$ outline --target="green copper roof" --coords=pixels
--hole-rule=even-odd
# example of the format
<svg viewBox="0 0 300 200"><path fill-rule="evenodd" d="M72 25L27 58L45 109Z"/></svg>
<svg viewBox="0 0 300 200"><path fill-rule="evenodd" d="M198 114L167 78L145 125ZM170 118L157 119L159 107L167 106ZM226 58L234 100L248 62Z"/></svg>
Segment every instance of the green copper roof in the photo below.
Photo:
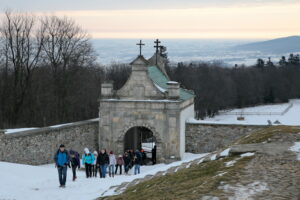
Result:
<svg viewBox="0 0 300 200"><path fill-rule="evenodd" d="M153 82L163 89L167 90L167 82L170 81L161 71L158 67L154 66L150 66L149 68L148 66L148 72L149 76ZM180 88L180 99L183 100L187 100L193 98L194 98L194 93L192 91L186 90L182 88Z"/></svg>

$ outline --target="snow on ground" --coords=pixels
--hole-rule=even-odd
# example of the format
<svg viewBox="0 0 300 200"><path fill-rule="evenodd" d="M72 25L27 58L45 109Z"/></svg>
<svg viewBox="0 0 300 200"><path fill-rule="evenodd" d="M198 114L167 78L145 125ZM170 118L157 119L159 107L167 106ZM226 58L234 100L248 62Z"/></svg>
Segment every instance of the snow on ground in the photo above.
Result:
<svg viewBox="0 0 300 200"><path fill-rule="evenodd" d="M255 153L249 152L247 153L242 154L239 156L244 157L250 157L255 155Z"/></svg>
<svg viewBox="0 0 300 200"><path fill-rule="evenodd" d="M253 196L264 191L269 190L267 183L258 181L256 181L247 185L243 185L239 184L233 186L228 184L223 186L223 190L226 191L230 191L234 193L234 196L227 198L230 200L247 200L254 199Z"/></svg>
<svg viewBox="0 0 300 200"><path fill-rule="evenodd" d="M192 118L188 119L187 123L198 124L230 124L253 125L268 125L268 121L269 119L273 125L277 121L284 125L300 125L300 99L293 99L288 103L280 104L268 105L252 107L241 109L237 109L225 112L222 112L218 115L212 118L206 118L203 120L197 120ZM244 116L245 120L236 120L240 116Z"/></svg>
<svg viewBox="0 0 300 200"><path fill-rule="evenodd" d="M295 142L293 146L289 148L291 149L290 150L296 153L297 153L297 160L300 160L300 142Z"/></svg>
<svg viewBox="0 0 300 200"><path fill-rule="evenodd" d="M220 156L225 157L229 155L230 149L231 148L228 148L226 149L220 153Z"/></svg>
<svg viewBox="0 0 300 200"><path fill-rule="evenodd" d="M208 154L197 154L185 153L183 160L167 164L160 164L148 166L141 166L141 174L137 175L118 175L113 178L108 177L104 179L96 178L85 178L85 174L83 171L79 171L77 175L78 179L74 183L72 180L72 174L71 169L68 169L66 188L58 188L59 185L57 169L53 165L35 166L16 164L4 162L0 162L0 175L1 179L0 184L0 199L31 200L39 200L41 199L46 200L51 199L61 200L59 199L68 200L79 200L86 199L84 200L94 199L101 196L104 192L104 196L113 195L114 191L108 189L112 186L117 186L124 182L130 182L137 178L142 178L148 175L153 175L160 171L165 171L172 167L181 165L182 163L191 161L203 157ZM133 170L128 173L132 174Z"/></svg>

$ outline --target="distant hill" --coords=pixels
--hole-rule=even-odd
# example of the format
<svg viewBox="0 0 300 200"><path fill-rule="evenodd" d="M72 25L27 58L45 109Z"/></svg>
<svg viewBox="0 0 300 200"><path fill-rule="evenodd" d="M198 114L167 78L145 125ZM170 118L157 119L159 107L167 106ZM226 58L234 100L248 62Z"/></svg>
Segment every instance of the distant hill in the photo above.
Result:
<svg viewBox="0 0 300 200"><path fill-rule="evenodd" d="M250 51L257 51L271 53L287 53L300 52L300 36L289 36L291 37L286 37L260 42L251 43L237 46L234 47L235 50Z"/></svg>

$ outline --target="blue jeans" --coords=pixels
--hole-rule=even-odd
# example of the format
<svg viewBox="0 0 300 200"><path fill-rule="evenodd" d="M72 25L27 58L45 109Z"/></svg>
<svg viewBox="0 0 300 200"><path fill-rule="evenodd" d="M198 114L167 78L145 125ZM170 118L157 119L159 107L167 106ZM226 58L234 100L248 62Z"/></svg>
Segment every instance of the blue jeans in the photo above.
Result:
<svg viewBox="0 0 300 200"><path fill-rule="evenodd" d="M112 165L109 165L109 175L112 176L110 175L114 176L114 167L116 166Z"/></svg>
<svg viewBox="0 0 300 200"><path fill-rule="evenodd" d="M106 170L107 166L105 165L100 165L101 175L100 176L101 178L105 178L106 174Z"/></svg>
<svg viewBox="0 0 300 200"><path fill-rule="evenodd" d="M56 167L58 168L58 172L60 185L64 185L66 184L67 170L67 166L62 167L60 166Z"/></svg>
<svg viewBox="0 0 300 200"><path fill-rule="evenodd" d="M126 175L127 174L129 170L129 165L126 165L124 166L125 170Z"/></svg>
<svg viewBox="0 0 300 200"><path fill-rule="evenodd" d="M135 176L136 174L140 174L140 165L139 164L135 164L134 172Z"/></svg>

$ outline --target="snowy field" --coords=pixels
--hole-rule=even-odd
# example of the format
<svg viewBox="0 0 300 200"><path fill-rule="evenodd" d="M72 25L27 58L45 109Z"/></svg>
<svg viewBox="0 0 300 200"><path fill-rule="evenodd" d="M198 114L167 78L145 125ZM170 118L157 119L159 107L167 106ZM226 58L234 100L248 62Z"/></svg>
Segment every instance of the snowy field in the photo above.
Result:
<svg viewBox="0 0 300 200"><path fill-rule="evenodd" d="M220 114L212 118L205 118L204 120L188 119L188 123L192 123L217 124L233 124L256 125L268 125L268 121L269 119L273 125L275 121L280 121L280 124L287 125L300 125L300 99L289 100L289 103L269 105L260 106L252 107L241 109L235 109L230 111L224 112L220 112ZM237 120L238 116L243 116L245 120Z"/></svg>
<svg viewBox="0 0 300 200"><path fill-rule="evenodd" d="M116 186L121 184L124 182L130 182L137 178L142 178L148 175L153 175L160 171L165 171L170 168L195 159L203 157L208 154L197 154L185 153L182 161L174 162L170 164L159 164L152 166L141 166L141 174L137 175L132 175L133 171L131 170L129 175L118 175L113 178L107 177L106 179L92 178L87 179L84 172L80 171L77 175L78 179L74 182L72 180L72 174L71 169L68 169L66 188L59 188L58 173L54 165L35 166L16 164L4 162L0 162L0 175L1 179L0 184L0 199L11 200L49 200L61 200L83 200L95 199L103 194L104 196L113 195L114 191L108 189L112 186Z"/></svg>

